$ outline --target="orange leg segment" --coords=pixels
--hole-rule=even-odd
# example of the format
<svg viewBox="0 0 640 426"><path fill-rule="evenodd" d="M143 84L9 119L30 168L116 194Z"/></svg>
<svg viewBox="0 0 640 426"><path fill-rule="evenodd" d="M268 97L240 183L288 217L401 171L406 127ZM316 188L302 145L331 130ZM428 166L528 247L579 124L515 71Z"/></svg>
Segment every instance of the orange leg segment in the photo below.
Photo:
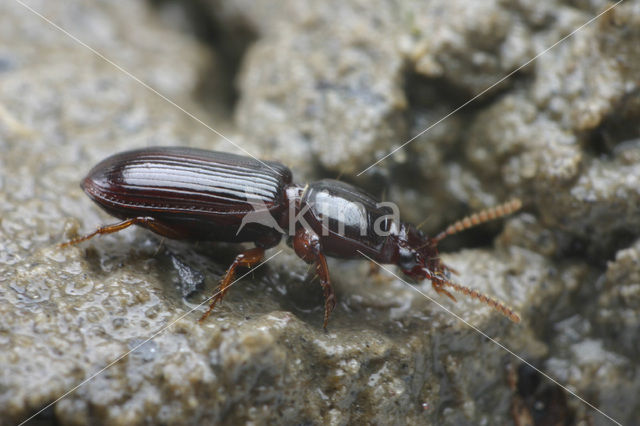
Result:
<svg viewBox="0 0 640 426"><path fill-rule="evenodd" d="M324 328L326 332L329 316L337 304L335 294L331 285L328 266L320 244L320 239L318 235L301 227L296 233L293 239L293 247L297 255L306 262L310 264L315 262L316 272L318 276L323 290L325 302L324 323Z"/></svg>
<svg viewBox="0 0 640 426"><path fill-rule="evenodd" d="M202 316L199 320L200 323L204 321L210 314L218 302L221 302L227 291L229 286L234 282L235 275L237 267L245 267L250 268L259 264L264 257L265 249L261 247L255 247L238 254L226 273L219 285L207 311Z"/></svg>
<svg viewBox="0 0 640 426"><path fill-rule="evenodd" d="M60 248L62 248L77 244L87 240L97 235L103 235L118 232L131 226L137 224L146 225L153 229L153 225L154 219L147 217L135 217L113 224L107 225L100 227L93 232L89 234L75 238L59 245Z"/></svg>
<svg viewBox="0 0 640 426"><path fill-rule="evenodd" d="M316 272L319 276L324 295L325 303L324 321L323 326L326 332L330 314L336 306L336 297L330 282L329 272L325 256L320 252L317 257L316 266Z"/></svg>
<svg viewBox="0 0 640 426"><path fill-rule="evenodd" d="M438 294L443 295L448 297L455 302L456 302L456 298L448 291L444 289L445 284L444 283L446 282L434 276L431 281L432 281L432 286L433 288Z"/></svg>

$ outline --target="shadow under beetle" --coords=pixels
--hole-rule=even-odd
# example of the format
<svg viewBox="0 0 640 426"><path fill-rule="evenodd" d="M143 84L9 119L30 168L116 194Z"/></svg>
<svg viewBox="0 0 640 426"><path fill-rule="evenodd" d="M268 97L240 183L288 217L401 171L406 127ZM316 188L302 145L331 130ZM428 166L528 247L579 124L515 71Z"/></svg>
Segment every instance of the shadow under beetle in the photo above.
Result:
<svg viewBox="0 0 640 426"><path fill-rule="evenodd" d="M292 172L278 162L263 162L252 158L227 153L180 147L153 147L116 154L97 164L83 180L82 187L89 197L108 213L123 221L102 227L92 233L61 244L65 246L79 243L99 234L113 233L134 225L139 225L167 238L176 239L236 242L253 242L256 246L238 254L221 281L217 292L200 321L206 319L215 306L225 295L238 267L253 267L263 259L266 249L277 246L290 223L295 223L287 241L299 257L316 268L325 298L324 329L336 304L325 256L347 259L362 259L364 254L380 264L397 264L404 274L414 279L429 279L436 292L455 300L448 288L481 301L518 323L519 316L503 303L479 292L451 281L449 277L454 271L442 262L438 253L438 243L447 236L476 225L514 212L522 206L517 199L475 214L455 223L433 238L427 236L412 225L395 219L389 207L384 207L366 192L343 182L327 179L314 182L304 187L292 183ZM257 204L273 223L243 220L247 215L256 213Z"/></svg>

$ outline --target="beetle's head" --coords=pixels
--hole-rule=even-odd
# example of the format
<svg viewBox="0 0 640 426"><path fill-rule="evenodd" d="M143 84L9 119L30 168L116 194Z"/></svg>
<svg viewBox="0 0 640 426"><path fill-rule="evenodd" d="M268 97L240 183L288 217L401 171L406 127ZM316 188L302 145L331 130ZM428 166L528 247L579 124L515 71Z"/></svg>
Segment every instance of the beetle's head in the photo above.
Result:
<svg viewBox="0 0 640 426"><path fill-rule="evenodd" d="M402 270L404 274L417 280L427 279L431 279L433 275L439 275L445 277L449 277L449 271L440 259L437 246L438 241L429 237L412 225L408 224L404 224L399 235L395 262Z"/></svg>
<svg viewBox="0 0 640 426"><path fill-rule="evenodd" d="M479 212L454 223L434 237L429 237L412 225L408 224L402 224L398 237L395 258L395 262L403 271L407 275L415 279L428 279L435 280L443 284L450 284L449 280L452 270L445 265L440 259L437 247L440 241L449 236L478 225L507 215L519 210L523 203L518 199L514 199L505 203Z"/></svg>
<svg viewBox="0 0 640 426"><path fill-rule="evenodd" d="M429 279L436 292L447 296L455 301L454 297L447 289L464 294L469 297L476 299L486 304L515 322L521 321L518 314L504 303L474 289L463 286L451 280L451 274L456 272L447 267L440 259L437 246L440 241L448 236L493 219L504 216L518 210L522 204L518 198L501 205L479 212L453 224L434 237L429 237L410 224L402 224L397 235L394 254L394 261L408 277L418 280Z"/></svg>

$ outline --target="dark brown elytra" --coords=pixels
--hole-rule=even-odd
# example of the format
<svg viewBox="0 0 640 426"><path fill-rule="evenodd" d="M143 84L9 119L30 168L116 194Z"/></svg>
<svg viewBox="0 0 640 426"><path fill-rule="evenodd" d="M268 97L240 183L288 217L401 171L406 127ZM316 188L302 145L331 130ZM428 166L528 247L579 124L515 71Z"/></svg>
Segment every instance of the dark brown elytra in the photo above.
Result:
<svg viewBox="0 0 640 426"><path fill-rule="evenodd" d="M83 180L82 187L89 197L108 213L123 221L104 226L89 234L61 244L62 247L80 243L96 235L117 232L132 225L138 225L171 239L235 242L252 242L256 246L238 254L221 281L208 309L199 321L205 320L218 302L222 300L234 278L238 267L253 267L263 259L266 249L276 246L284 234L297 255L307 263L314 264L325 297L324 326L326 330L329 317L337 302L331 285L326 256L347 259L362 259L364 254L379 264L397 264L405 275L417 280L429 279L437 292L455 300L449 290L461 293L485 303L515 322L519 322L519 316L504 303L450 280L452 270L440 260L437 245L446 236L517 211L522 203L516 199L475 214L455 223L433 238L427 236L412 225L395 219L392 209L356 187L336 180L321 180L302 187L293 183L291 171L280 163L259 161L252 158L219 152L180 147L154 147L115 154L97 164ZM245 220L258 213L259 220Z"/></svg>

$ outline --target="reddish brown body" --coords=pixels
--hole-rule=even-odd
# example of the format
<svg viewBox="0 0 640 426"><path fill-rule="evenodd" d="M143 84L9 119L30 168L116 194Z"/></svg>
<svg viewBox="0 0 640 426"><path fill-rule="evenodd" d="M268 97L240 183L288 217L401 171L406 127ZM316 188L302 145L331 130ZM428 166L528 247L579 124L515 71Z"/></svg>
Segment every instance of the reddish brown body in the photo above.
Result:
<svg viewBox="0 0 640 426"><path fill-rule="evenodd" d="M325 256L344 258L363 258L363 254L381 264L397 264L405 274L415 279L430 279L436 291L453 298L445 286L486 302L516 322L518 316L502 303L450 281L450 271L438 256L437 243L447 235L518 209L521 203L515 201L480 213L457 223L435 238L429 238L413 226L395 219L391 210L357 187L334 180L322 180L303 187L292 183L292 174L288 168L276 162L262 162L251 158L225 153L185 148L158 147L120 153L106 159L93 168L82 183L83 189L99 206L123 222L101 228L91 234L71 241L64 245L79 243L98 234L116 232L135 223L167 238L178 239L241 242L253 242L257 246L238 255L220 284L220 290L214 297L210 307L201 320L205 319L218 301L222 300L239 266L252 267L261 261L265 250L278 244L284 234L297 255L306 262L315 264L325 296L324 328L336 303L332 288ZM254 215L258 220L246 220Z"/></svg>

